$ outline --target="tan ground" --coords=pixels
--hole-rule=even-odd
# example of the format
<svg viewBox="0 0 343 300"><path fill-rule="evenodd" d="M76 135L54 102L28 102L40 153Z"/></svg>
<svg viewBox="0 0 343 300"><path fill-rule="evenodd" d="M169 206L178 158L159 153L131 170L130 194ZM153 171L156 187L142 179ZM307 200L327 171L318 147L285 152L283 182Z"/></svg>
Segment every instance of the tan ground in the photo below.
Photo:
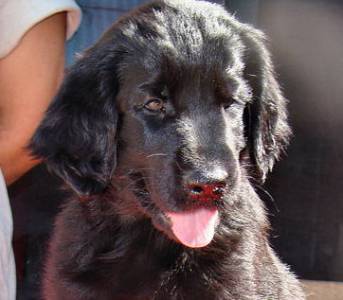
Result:
<svg viewBox="0 0 343 300"><path fill-rule="evenodd" d="M301 282L304 284L305 290L307 296L307 300L343 300L343 283L334 282L314 281L309 281L305 280Z"/></svg>

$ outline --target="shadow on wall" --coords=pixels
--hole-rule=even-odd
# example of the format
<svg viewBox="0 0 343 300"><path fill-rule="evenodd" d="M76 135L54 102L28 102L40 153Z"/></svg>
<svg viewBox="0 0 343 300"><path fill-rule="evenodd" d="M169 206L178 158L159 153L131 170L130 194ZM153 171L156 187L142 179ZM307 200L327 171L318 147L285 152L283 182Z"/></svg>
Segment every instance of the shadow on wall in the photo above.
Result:
<svg viewBox="0 0 343 300"><path fill-rule="evenodd" d="M260 2L259 27L263 29L270 38L275 64L289 102L290 117L294 133L294 137L288 150L288 157L278 164L266 187L274 197L279 213L268 198L264 196L273 214L274 244L281 255L302 277L310 279L333 280L343 280L343 193L342 189L343 167L343 48L343 1L322 1L268 0Z"/></svg>

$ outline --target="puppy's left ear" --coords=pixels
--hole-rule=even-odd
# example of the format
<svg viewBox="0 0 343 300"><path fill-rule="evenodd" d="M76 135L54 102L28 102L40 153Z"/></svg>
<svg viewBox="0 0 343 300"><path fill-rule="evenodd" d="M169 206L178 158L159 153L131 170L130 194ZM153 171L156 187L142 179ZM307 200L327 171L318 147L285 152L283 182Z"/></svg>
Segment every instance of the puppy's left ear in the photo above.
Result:
<svg viewBox="0 0 343 300"><path fill-rule="evenodd" d="M107 48L102 50L100 46L94 50L90 49L69 71L57 95L48 110L32 139L29 147L32 153L36 157L44 159L50 169L59 176L77 193L83 197L101 192L108 184L116 164L116 131L118 116L115 103L118 86L118 80L116 76L116 58L113 51L107 53Z"/></svg>
<svg viewBox="0 0 343 300"><path fill-rule="evenodd" d="M288 144L291 131L288 123L286 106L287 102L282 93L275 76L274 69L269 52L266 47L266 39L261 31L249 27L241 33L246 46L246 64L245 77L249 83L252 89L252 102L247 107L245 113L245 122L248 145L248 149L250 160L254 166L253 176L261 182L264 182L268 172L271 171L275 162Z"/></svg>

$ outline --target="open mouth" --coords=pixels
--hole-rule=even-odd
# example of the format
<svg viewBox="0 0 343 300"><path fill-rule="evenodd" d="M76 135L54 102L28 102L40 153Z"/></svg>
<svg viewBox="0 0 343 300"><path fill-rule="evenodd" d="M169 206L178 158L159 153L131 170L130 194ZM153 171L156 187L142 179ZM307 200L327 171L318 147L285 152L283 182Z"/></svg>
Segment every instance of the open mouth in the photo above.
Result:
<svg viewBox="0 0 343 300"><path fill-rule="evenodd" d="M219 215L217 207L208 208L210 207L200 207L195 209L187 211L179 212L167 212L166 214L169 219L171 223L171 229L173 233L180 243L188 247L193 248L199 248L207 246L211 242L213 238L215 233L215 229L219 222Z"/></svg>
<svg viewBox="0 0 343 300"><path fill-rule="evenodd" d="M167 220L169 235L172 234L174 240L187 247L194 248L199 248L204 247L210 244L214 237L216 228L219 223L219 213L217 205L213 202L210 206L206 201L202 201L201 205L196 205L181 211L167 211L157 207L155 203L152 202L143 174L138 172L130 175L131 180L134 182L134 188L133 190L135 195L140 201L141 206L152 216L156 215L156 213L162 213ZM167 226L161 226L165 228Z"/></svg>

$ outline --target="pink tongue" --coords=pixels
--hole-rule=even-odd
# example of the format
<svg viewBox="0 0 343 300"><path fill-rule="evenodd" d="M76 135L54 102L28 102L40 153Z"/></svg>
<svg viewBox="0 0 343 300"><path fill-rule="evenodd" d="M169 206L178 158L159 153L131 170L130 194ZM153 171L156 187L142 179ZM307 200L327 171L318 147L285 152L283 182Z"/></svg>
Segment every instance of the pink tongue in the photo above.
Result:
<svg viewBox="0 0 343 300"><path fill-rule="evenodd" d="M188 247L195 248L203 247L207 245L212 241L218 220L218 210L215 208L200 208L187 212L168 212L167 215L170 219L172 224L172 230L174 234L181 243Z"/></svg>

